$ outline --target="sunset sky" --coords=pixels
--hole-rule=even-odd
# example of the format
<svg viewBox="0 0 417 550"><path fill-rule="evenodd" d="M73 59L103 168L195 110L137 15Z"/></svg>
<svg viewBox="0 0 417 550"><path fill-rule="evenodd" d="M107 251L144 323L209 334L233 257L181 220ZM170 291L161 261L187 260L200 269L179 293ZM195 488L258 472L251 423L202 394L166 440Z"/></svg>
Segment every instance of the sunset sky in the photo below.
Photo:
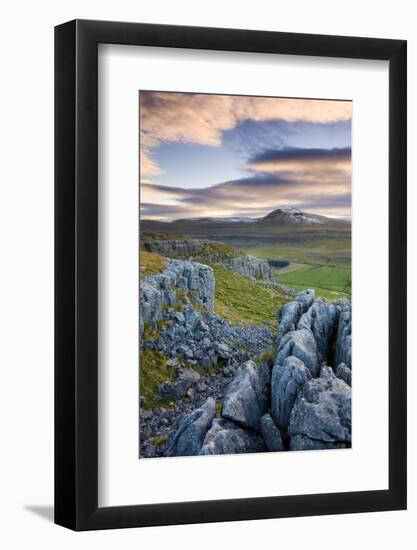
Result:
<svg viewBox="0 0 417 550"><path fill-rule="evenodd" d="M292 206L312 213L335 217L350 217L351 193L351 125L352 105L350 101L332 101L140 91L139 95L140 107L140 156L141 212L142 218L170 221L175 219L208 216L222 217L235 216L260 217L281 206Z"/></svg>

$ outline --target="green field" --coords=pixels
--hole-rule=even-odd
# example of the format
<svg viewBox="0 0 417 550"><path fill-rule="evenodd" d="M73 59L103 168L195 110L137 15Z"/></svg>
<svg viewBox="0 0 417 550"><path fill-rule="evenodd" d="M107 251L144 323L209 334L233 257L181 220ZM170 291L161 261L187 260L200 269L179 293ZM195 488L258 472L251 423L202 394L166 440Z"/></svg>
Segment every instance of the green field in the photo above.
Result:
<svg viewBox="0 0 417 550"><path fill-rule="evenodd" d="M284 260L290 262L288 266L275 272L277 281L296 291L300 291L310 288L316 289L316 295L331 301L341 298L350 298L351 244L350 238L343 237L339 238L328 238L318 235L314 237L301 239L297 246L290 242L287 247L281 243L270 246L244 248L244 252L266 260Z"/></svg>
<svg viewBox="0 0 417 550"><path fill-rule="evenodd" d="M285 273L277 273L277 281L295 290L304 290L308 288L314 288L318 296L331 300L350 297L350 269L347 269L325 266L302 265L298 269Z"/></svg>
<svg viewBox="0 0 417 550"><path fill-rule="evenodd" d="M256 256L262 259L278 259L298 263L302 263L314 265L326 265L343 268L350 268L351 262L351 243L350 238L325 238L318 237L303 239L296 247L290 243L287 245L279 243L277 245L257 247L243 248L246 253Z"/></svg>

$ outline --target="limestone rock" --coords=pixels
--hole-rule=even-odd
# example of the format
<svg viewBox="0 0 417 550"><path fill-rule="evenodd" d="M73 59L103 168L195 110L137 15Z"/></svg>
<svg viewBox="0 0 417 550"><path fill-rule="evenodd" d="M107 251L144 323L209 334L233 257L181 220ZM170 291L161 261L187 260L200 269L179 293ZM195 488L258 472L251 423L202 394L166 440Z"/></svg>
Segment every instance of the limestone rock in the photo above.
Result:
<svg viewBox="0 0 417 550"><path fill-rule="evenodd" d="M338 311L334 305L321 300L315 300L308 309L301 317L297 326L298 329L310 329L313 334L317 347L317 351L320 364L327 359L331 340L335 331L336 320Z"/></svg>
<svg viewBox="0 0 417 550"><path fill-rule="evenodd" d="M347 367L344 363L340 363L342 364L339 364L335 371L336 376L344 381L350 386L351 386L351 369Z"/></svg>
<svg viewBox="0 0 417 550"><path fill-rule="evenodd" d="M277 427L272 418L269 414L265 414L261 419L261 432L267 448L270 451L285 451L280 430Z"/></svg>
<svg viewBox="0 0 417 550"><path fill-rule="evenodd" d="M279 346L275 362L282 365L287 357L294 356L304 363L309 370L312 376L315 377L319 375L319 360L317 350L317 346L313 334L310 329L304 328L288 332L282 339Z"/></svg>
<svg viewBox="0 0 417 550"><path fill-rule="evenodd" d="M236 372L234 378L227 388L224 399L222 410L223 417L238 423L246 427L259 431L261 417L267 412L270 394L270 373L269 366L265 364L258 366L252 361L248 361L240 366Z"/></svg>
<svg viewBox="0 0 417 550"><path fill-rule="evenodd" d="M170 456L185 456L198 455L203 444L204 439L212 423L215 416L215 400L210 396L200 408L196 409L188 416L183 420L173 440L169 453Z"/></svg>
<svg viewBox="0 0 417 550"><path fill-rule="evenodd" d="M323 372L324 376L306 382L300 391L295 402L290 416L288 432L290 436L302 435L312 439L330 443L350 443L351 439L351 389L345 382L330 373L330 369Z"/></svg>
<svg viewBox="0 0 417 550"><path fill-rule="evenodd" d="M306 382L311 379L311 373L300 359L293 356L289 356L284 360L283 364L276 363L273 368L271 379L271 415L277 426L287 430L290 415L299 391Z"/></svg>
<svg viewBox="0 0 417 550"><path fill-rule="evenodd" d="M302 304L303 308L304 311L308 311L307 310L312 304L315 298L315 290L313 289L309 289L296 294L295 299L298 302Z"/></svg>
<svg viewBox="0 0 417 550"><path fill-rule="evenodd" d="M230 421L223 418L218 419L214 419L212 426L205 437L204 442L199 454L202 455L232 454L262 452L266 450L264 441L261 436L251 430L245 429Z"/></svg>
<svg viewBox="0 0 417 550"><path fill-rule="evenodd" d="M306 436L301 435L297 435L290 438L290 450L293 451L311 450L332 449L345 448L348 446L346 443L334 442L326 442L313 439Z"/></svg>
<svg viewBox="0 0 417 550"><path fill-rule="evenodd" d="M338 365L343 362L348 368L352 369L351 360L352 349L351 334L351 305L349 300L341 300L339 303L339 307L340 311L337 334L336 345L335 364Z"/></svg>

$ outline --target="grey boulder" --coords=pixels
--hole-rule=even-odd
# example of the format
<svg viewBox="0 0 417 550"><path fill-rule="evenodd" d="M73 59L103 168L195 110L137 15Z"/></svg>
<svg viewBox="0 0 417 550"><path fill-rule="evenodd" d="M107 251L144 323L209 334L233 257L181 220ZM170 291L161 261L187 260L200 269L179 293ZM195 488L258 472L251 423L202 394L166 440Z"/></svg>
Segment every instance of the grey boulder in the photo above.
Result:
<svg viewBox="0 0 417 550"><path fill-rule="evenodd" d="M351 389L346 383L335 376L329 367L325 367L322 372L323 376L306 382L300 391L295 402L290 416L288 432L291 437L299 435L306 436L312 439L332 443L336 442L345 443L350 443L351 439Z"/></svg>
<svg viewBox="0 0 417 550"><path fill-rule="evenodd" d="M265 414L261 419L261 433L266 445L267 449L272 452L277 451L281 451L285 450L280 430L277 427L272 418L269 414Z"/></svg>
<svg viewBox="0 0 417 550"><path fill-rule="evenodd" d="M340 312L337 332L336 347L335 364L338 365L343 362L350 370L352 366L351 363L352 346L351 337L351 305L349 300L344 300L339 303Z"/></svg>
<svg viewBox="0 0 417 550"><path fill-rule="evenodd" d="M301 303L304 311L306 311L310 307L313 302L315 298L315 290L313 289L309 289L296 294L295 299L297 302Z"/></svg>
<svg viewBox="0 0 417 550"><path fill-rule="evenodd" d="M297 326L298 329L310 329L316 342L320 363L327 360L328 356L328 352L331 340L335 331L336 314L339 313L334 305L318 299L314 301L307 311L307 312L302 315Z"/></svg>
<svg viewBox="0 0 417 550"><path fill-rule="evenodd" d="M283 364L276 363L273 368L271 379L271 415L274 420L276 425L284 429L288 428L288 423L291 412L299 391L306 382L312 378L310 372L301 360L293 356L289 356L284 360Z"/></svg>
<svg viewBox="0 0 417 550"><path fill-rule="evenodd" d="M288 332L282 339L278 348L278 351L275 362L282 365L287 357L292 356L296 357L305 364L314 378L319 375L319 361L316 342L311 330L307 328L297 329L298 330Z"/></svg>
<svg viewBox="0 0 417 550"><path fill-rule="evenodd" d="M253 361L247 361L239 367L232 381L227 388L225 393L222 410L222 417L238 423L245 427L260 431L260 418L267 412L270 396L270 370L268 364L263 364L258 367Z"/></svg>
<svg viewBox="0 0 417 550"><path fill-rule="evenodd" d="M290 438L290 450L293 451L313 450L347 448L347 444L338 442L328 442L316 440L302 435L297 435Z"/></svg>
<svg viewBox="0 0 417 550"><path fill-rule="evenodd" d="M284 336L289 332L295 330L298 322L303 312L303 304L297 301L292 301L284 305L279 311L278 315L279 327L278 332L277 343L278 346Z"/></svg>
<svg viewBox="0 0 417 550"><path fill-rule="evenodd" d="M230 421L223 418L217 419L216 417L213 421L212 427L207 433L200 451L199 455L235 454L261 452L266 450L264 441L261 436L254 432L243 428Z"/></svg>
<svg viewBox="0 0 417 550"><path fill-rule="evenodd" d="M178 378L174 383L164 382L159 385L158 390L162 397L168 399L177 400L185 396L193 384L199 381L201 377L198 372L191 368L183 368L178 370Z"/></svg>
<svg viewBox="0 0 417 550"><path fill-rule="evenodd" d="M347 367L344 363L340 363L342 364L339 364L335 371L335 375L339 378L346 382L350 387L351 385L351 369Z"/></svg>
<svg viewBox="0 0 417 550"><path fill-rule="evenodd" d="M181 425L176 433L169 451L169 456L185 456L198 455L203 444L204 439L212 423L215 416L215 400L210 396L200 408L196 409L182 421Z"/></svg>

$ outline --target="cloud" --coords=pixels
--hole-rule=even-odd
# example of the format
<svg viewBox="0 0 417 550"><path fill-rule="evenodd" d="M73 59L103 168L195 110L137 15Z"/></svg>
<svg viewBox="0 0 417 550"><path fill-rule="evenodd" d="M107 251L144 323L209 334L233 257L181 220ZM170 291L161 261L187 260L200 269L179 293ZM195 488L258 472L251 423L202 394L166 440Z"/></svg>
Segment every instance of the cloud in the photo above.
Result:
<svg viewBox="0 0 417 550"><path fill-rule="evenodd" d="M351 185L351 148L329 149L307 149L286 148L274 150L269 150L251 158L246 166L252 173L245 177L227 181L203 188L195 188L163 185L148 181L141 181L142 216L157 219L170 219L203 216L231 216L236 215L261 216L280 206L292 206L305 210L335 216L350 217Z"/></svg>
<svg viewBox="0 0 417 550"><path fill-rule="evenodd" d="M144 176L152 176L159 175L163 173L163 171L154 160L152 160L150 156L149 151L142 147L140 153L140 160L141 174Z"/></svg>
<svg viewBox="0 0 417 550"><path fill-rule="evenodd" d="M246 166L251 170L263 172L274 172L291 171L300 173L305 172L346 171L350 172L351 168L351 148L317 149L284 148L276 150L269 150L258 155L249 160Z"/></svg>
<svg viewBox="0 0 417 550"><path fill-rule="evenodd" d="M236 127L240 122L248 120L259 121L281 120L288 122L296 122L300 121L327 124L351 119L352 109L350 101L315 100L301 99L255 97L238 96L140 91L141 175L154 175L157 168L155 164L151 165L149 161L152 148L163 142L180 142L207 145L215 147L221 145L223 133Z"/></svg>

